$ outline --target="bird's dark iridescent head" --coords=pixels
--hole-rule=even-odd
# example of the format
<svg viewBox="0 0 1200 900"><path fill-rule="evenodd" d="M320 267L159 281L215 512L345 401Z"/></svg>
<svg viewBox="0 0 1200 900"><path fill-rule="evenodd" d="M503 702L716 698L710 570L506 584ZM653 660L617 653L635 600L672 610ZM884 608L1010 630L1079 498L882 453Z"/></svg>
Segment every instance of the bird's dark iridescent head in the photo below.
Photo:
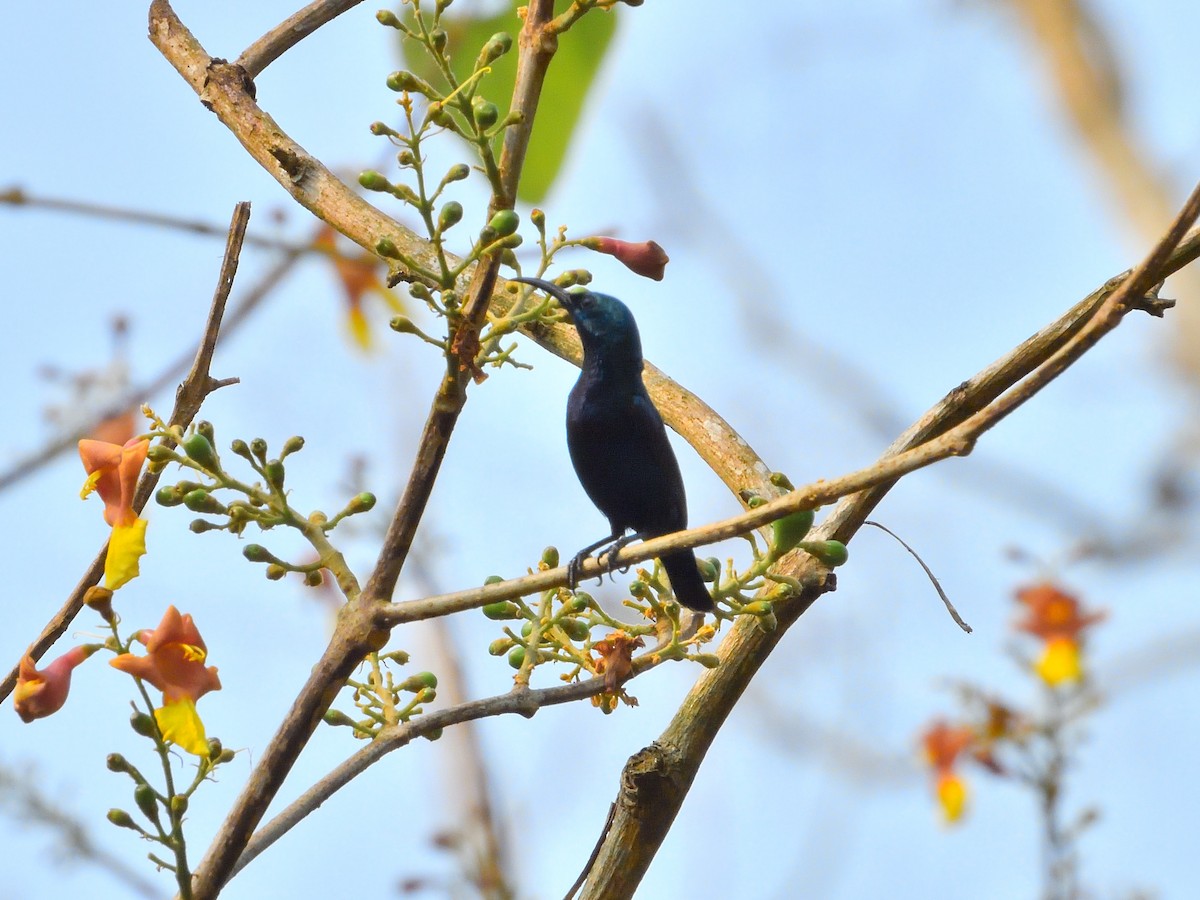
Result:
<svg viewBox="0 0 1200 900"><path fill-rule="evenodd" d="M517 277L510 280L531 285L556 298L569 315L580 336L586 358L594 362L601 358L610 364L624 363L640 373L642 366L642 355L639 332L632 313L624 303L612 296L586 290L570 292L550 282L537 278Z"/></svg>

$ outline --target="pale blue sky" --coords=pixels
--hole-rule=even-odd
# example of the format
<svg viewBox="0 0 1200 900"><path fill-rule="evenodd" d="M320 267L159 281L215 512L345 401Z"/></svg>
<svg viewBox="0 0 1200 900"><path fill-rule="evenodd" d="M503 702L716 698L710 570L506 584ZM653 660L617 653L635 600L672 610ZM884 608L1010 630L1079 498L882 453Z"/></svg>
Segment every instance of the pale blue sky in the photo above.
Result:
<svg viewBox="0 0 1200 900"><path fill-rule="evenodd" d="M560 184L544 205L549 223L660 241L673 258L662 284L643 282L604 257L571 257L637 313L647 356L723 414L768 463L799 482L839 474L872 460L894 435L873 430L830 383L847 376L813 364L798 335L848 360L874 380L901 424L1142 255L1060 117L1033 52L998 4L904 1L754 4L753 16L709 0L628 8ZM1029 689L1006 656L1014 587L1032 574L1003 557L1014 543L1050 559L1080 536L1047 514L979 490L979 474L1000 461L1058 486L1120 525L1142 511L1154 465L1186 414L1185 395L1158 363L1171 322L1134 317L1063 380L985 438L975 455L905 479L876 514L923 553L976 633L958 633L915 564L880 532L863 532L832 593L794 628L717 740L640 897L1029 898L1038 892L1037 824L1029 796L974 774L974 810L961 829L941 830L914 755L914 734L931 715L955 709L944 679L971 680L1023 698ZM64 3L50 19L27 4L0 12L0 185L226 223L236 200L253 201L252 231L305 238L311 221L247 155L146 40L144 6ZM130 316L133 378L143 381L192 342L211 298L222 242L37 211L0 208L7 341L0 368L7 389L0 466L48 437L41 411L63 395L37 377L39 366L90 369L108 360L105 325L116 312ZM217 355L214 374L242 378L205 407L223 446L234 437L308 438L288 473L298 506L337 509L350 455L369 456L368 484L385 499L402 485L439 370L435 352L413 340L381 333L383 350L365 359L346 340L333 278L311 261ZM520 354L535 370L500 372L472 391L425 522L429 570L446 590L522 573L551 542L567 553L594 540L605 526L573 480L562 435L562 411L574 370L526 342ZM226 688L201 702L211 732L245 753L193 801L189 821L197 858L329 634L326 612L294 586L268 584L227 534L190 535L184 511L153 508L144 574L119 596L126 622L152 627L169 601L196 616ZM1118 691L1091 724L1067 804L1100 806L1104 817L1082 842L1084 881L1106 897L1146 887L1169 899L1195 893L1197 672L1187 665L1135 690ZM487 725L483 733L525 898L561 897L590 851L626 758L659 734L698 670L672 665L632 686L642 705L605 717L585 705ZM348 888L382 896L400 878L440 871L427 841L448 819L436 743L393 753L231 882L225 897L322 896ZM287 54L258 79L258 100L296 140L336 169L375 166L384 150L366 126L393 115L391 36L365 3ZM131 806L128 783L103 768L114 749L148 766L148 751L126 726L128 685L98 659L80 671L64 712L29 726L0 714L0 765L30 771L63 808L93 824L95 839L154 878L142 844L102 820L109 806ZM9 593L0 659L13 662L79 577L105 535L98 506L78 503L79 462L67 456L0 496ZM1200 171L1193 74L1200 7L1180 0L1098 4L1127 72L1131 118L1183 197ZM1091 644L1096 669L1198 626L1194 546L1149 566L1068 568L1063 579L1111 617ZM82 890L99 899L127 895L103 873L54 865L46 832L3 815L0 900ZM212 55L232 58L296 4L179 1L175 8ZM499 629L477 613L455 618L474 696L507 691L512 670L484 651ZM681 444L693 524L732 515L738 504ZM294 797L356 746L341 731L321 730L283 792ZM852 770L834 734L891 763ZM237 284L244 289L271 264L267 254L246 253ZM361 573L374 557L365 532L346 549ZM396 637L421 667L421 634ZM296 543L273 533L262 542L283 554ZM691 180L702 216L673 179ZM386 522L386 501L363 524Z"/></svg>

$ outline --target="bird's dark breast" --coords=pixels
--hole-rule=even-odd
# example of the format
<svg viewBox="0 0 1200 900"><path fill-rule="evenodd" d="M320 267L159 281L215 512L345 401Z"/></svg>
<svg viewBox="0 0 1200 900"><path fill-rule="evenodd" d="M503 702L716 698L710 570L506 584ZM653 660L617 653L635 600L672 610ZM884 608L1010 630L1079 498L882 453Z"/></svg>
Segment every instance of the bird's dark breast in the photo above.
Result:
<svg viewBox="0 0 1200 900"><path fill-rule="evenodd" d="M586 402L574 395L568 407L567 428L568 447L574 468L589 498L609 520L615 531L627 529L646 534L664 534L686 527L686 504L681 475L660 417L644 392L619 399L612 394L590 391Z"/></svg>

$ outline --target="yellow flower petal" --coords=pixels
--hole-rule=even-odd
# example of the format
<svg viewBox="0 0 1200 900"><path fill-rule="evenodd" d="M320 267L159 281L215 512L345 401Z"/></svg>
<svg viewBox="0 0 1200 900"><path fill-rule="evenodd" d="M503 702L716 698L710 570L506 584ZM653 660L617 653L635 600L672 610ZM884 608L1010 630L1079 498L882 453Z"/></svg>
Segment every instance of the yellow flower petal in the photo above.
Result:
<svg viewBox="0 0 1200 900"><path fill-rule="evenodd" d="M965 784L958 776L951 773L941 775L937 783L937 798L946 824L952 824L958 821L965 811L968 792Z"/></svg>
<svg viewBox="0 0 1200 900"><path fill-rule="evenodd" d="M370 325L360 305L355 305L350 307L347 314L347 320L351 336L356 344L364 351L370 350L372 345Z"/></svg>
<svg viewBox="0 0 1200 900"><path fill-rule="evenodd" d="M155 719L164 738L187 752L200 756L207 756L209 748L203 723L198 715L194 702L189 698L185 697L166 704L154 712Z"/></svg>
<svg viewBox="0 0 1200 900"><path fill-rule="evenodd" d="M113 527L105 564L105 586L111 590L116 590L139 575L139 559L146 553L145 536L147 521L139 518L128 525L117 525Z"/></svg>
<svg viewBox="0 0 1200 900"><path fill-rule="evenodd" d="M1052 688L1066 682L1079 682L1083 676L1082 660L1079 646L1075 641L1068 638L1055 638L1047 642L1042 656L1034 665L1035 672Z"/></svg>

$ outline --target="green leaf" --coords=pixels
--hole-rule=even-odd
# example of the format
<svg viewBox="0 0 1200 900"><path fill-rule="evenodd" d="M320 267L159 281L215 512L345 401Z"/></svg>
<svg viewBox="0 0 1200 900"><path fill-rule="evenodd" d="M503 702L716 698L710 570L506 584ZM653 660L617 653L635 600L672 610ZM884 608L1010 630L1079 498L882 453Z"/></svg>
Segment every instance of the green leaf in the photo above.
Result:
<svg viewBox="0 0 1200 900"><path fill-rule="evenodd" d="M552 187L564 161L586 99L616 29L616 16L610 12L594 11L582 17L559 40L558 49L550 65L539 103L535 124L518 191L518 198L531 204L542 200ZM479 83L477 93L499 106L502 119L509 111L515 78L518 53L515 45L522 23L516 11L529 0L512 0L509 9L491 16L442 16L441 26L448 34L446 51L451 57L451 68L460 83L471 75L480 49L496 32L508 32L514 39L514 49L491 63L491 72ZM445 78L425 47L410 39L400 41L406 66L439 89L447 90ZM503 137L498 134L496 142L497 153ZM411 10L405 24L413 24Z"/></svg>

